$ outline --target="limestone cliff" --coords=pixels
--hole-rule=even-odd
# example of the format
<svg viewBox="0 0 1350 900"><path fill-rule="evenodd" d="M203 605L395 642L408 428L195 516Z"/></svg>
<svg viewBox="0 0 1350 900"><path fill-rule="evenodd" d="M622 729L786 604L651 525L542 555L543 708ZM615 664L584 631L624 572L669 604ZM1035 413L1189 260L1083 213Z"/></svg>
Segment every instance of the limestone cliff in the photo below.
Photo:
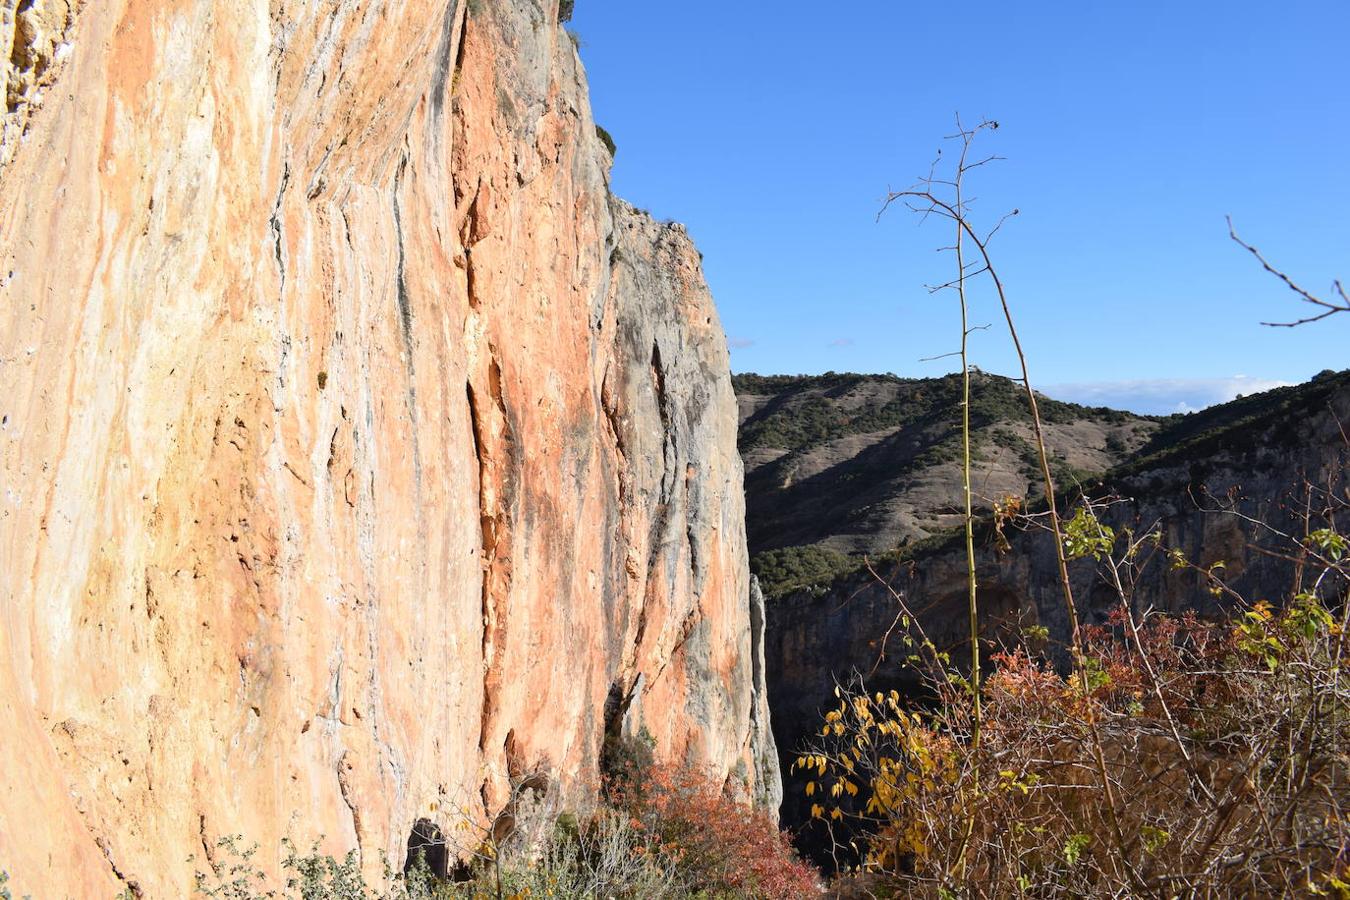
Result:
<svg viewBox="0 0 1350 900"><path fill-rule="evenodd" d="M21 888L45 896L186 895L198 857L227 833L260 841L265 864L280 838L325 835L329 851L358 847L368 868L400 856L413 821L500 809L512 777L540 769L576 804L593 795L606 711L653 733L661 756L707 766L743 790L771 797L776 781L750 609L736 421L725 342L692 245L680 226L657 224L609 195L609 155L594 131L583 72L552 0L241 0L1 0L7 98L0 166L0 861Z"/></svg>

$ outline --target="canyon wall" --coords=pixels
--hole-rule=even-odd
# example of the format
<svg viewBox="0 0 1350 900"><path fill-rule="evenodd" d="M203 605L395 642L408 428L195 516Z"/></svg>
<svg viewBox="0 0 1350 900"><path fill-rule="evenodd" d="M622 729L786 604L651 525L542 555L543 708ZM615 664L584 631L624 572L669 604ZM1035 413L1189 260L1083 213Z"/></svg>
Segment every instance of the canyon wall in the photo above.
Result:
<svg viewBox="0 0 1350 900"><path fill-rule="evenodd" d="M1284 605L1297 591L1312 588L1312 566L1300 567L1296 540L1309 528L1325 527L1327 508L1343 534L1350 526L1350 436L1350 372L1327 373L1310 383L1240 400L1178 422L1177 443L1111 471L1089 490L1114 501L1101 513L1105 524L1140 535L1158 531L1162 548L1141 555L1139 572L1122 574L1134 610L1219 617L1236 606L1231 594L1211 592L1211 583L1195 569L1172 567L1164 550L1175 549L1200 568L1222 563L1217 573L1232 591L1249 601ZM832 688L860 677L873 689L921 692L914 670L905 664L903 613L912 612L935 645L950 652L958 666L968 660L967 566L963 534L957 533L943 544L896 560L876 562L874 574L860 570L823 585L768 599L767 668L774 729L784 764L789 764L818 731L824 712L836 702ZM977 575L987 657L1000 646L1016 646L1031 625L1047 630L1046 654L1064 666L1069 633L1053 539L1045 527L1008 527L1006 550L1000 551L986 525L977 536ZM1069 563L1070 578L1081 622L1102 625L1121 599L1104 566L1086 558ZM805 778L785 776L784 824L807 825L810 801L804 795ZM1348 585L1333 578L1318 586L1325 598L1344 597Z"/></svg>
<svg viewBox="0 0 1350 900"><path fill-rule="evenodd" d="M272 868L282 836L358 851L368 871L400 859L414 821L493 816L518 778L541 771L574 806L593 799L604 733L647 728L661 757L707 767L737 790L771 803L777 785L745 554L741 465L725 341L688 235L610 197L610 154L594 130L581 63L552 0L98 0L1 0L7 98L0 158L0 790L0 868L35 896L184 896L222 835L245 834Z"/></svg>

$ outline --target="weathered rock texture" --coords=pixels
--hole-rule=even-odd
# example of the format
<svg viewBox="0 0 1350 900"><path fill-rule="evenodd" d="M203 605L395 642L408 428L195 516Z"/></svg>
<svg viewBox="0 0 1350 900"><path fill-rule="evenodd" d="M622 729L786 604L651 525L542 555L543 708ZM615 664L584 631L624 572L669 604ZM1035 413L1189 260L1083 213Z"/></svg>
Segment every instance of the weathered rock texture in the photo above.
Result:
<svg viewBox="0 0 1350 900"><path fill-rule="evenodd" d="M73 25L77 4L76 0L51 0L41 3L30 0L3 0L0 4L0 47L6 50L3 84L6 104L4 118L0 122L0 166L10 161L25 132L29 117L43 102L45 88L53 82L60 62L69 55L71 48L68 37Z"/></svg>
<svg viewBox="0 0 1350 900"><path fill-rule="evenodd" d="M1094 492L1121 499L1102 514L1108 525L1141 535L1158 529L1164 547L1179 550L1200 567L1224 562L1221 574L1227 586L1250 602L1265 600L1278 605L1309 584L1299 582L1296 547L1279 534L1303 535L1305 513L1339 506L1336 522L1342 531L1349 528L1350 473L1350 372L1328 373L1309 384L1250 397L1171 423L1152 454L1111 471ZM792 759L820 725L822 713L834 701L833 686L860 676L876 689L916 688L913 670L905 667L897 594L923 623L925 634L957 660L968 659L965 549L961 535L942 546L876 566L876 577L864 571L769 601L767 667L774 730L785 761ZM979 597L989 649L1015 642L1027 626L1044 626L1055 648L1064 648L1070 635L1052 536L1045 530L1008 531L1010 548L1000 553L984 528L977 544ZM1133 608L1216 616L1232 609L1232 597L1213 595L1205 578L1192 569L1171 567L1162 552L1153 555L1130 587ZM1089 558L1070 563L1071 580L1081 620L1100 625L1121 599L1101 567ZM802 782L789 778L785 786L784 820L792 825L808 818ZM1320 588L1328 598L1345 595L1346 584L1328 580Z"/></svg>
<svg viewBox="0 0 1350 900"><path fill-rule="evenodd" d="M753 657L735 411L724 338L684 229L654 223L608 194L609 156L596 136L579 59L551 0L249 0L224 6L216 0L1 0L8 57L0 216L0 858L19 888L44 896L108 896L128 885L150 897L183 896L219 835L244 833L273 866L278 838L326 836L329 851L358 847L368 868L399 859L415 819L494 814L515 775L542 769L574 804L593 796L606 710L655 735L659 755L703 765L749 791L772 795L776 774L763 765L766 711Z"/></svg>

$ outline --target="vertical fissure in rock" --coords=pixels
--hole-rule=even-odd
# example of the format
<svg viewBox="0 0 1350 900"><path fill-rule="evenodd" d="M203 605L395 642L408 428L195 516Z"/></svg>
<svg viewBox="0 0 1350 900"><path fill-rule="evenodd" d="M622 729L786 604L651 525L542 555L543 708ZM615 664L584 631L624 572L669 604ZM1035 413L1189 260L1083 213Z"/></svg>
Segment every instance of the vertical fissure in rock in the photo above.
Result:
<svg viewBox="0 0 1350 900"><path fill-rule="evenodd" d="M478 295L477 289L475 265L472 254L472 248L466 245L464 249L465 257L465 272L466 296L470 309L477 310L481 307L481 301Z"/></svg>
<svg viewBox="0 0 1350 900"><path fill-rule="evenodd" d="M672 429L671 399L667 391L666 378L659 344L654 340L650 365L657 407L662 429L662 469L660 481L660 493L650 543L653 564L667 529L669 509L674 497L675 479L675 439Z"/></svg>
<svg viewBox="0 0 1350 900"><path fill-rule="evenodd" d="M608 276L605 282L604 289L596 292L590 323L591 330L597 334L603 331L605 320L614 298L618 295L620 276L619 265L623 258L621 250L615 245L610 251L608 258Z"/></svg>
<svg viewBox="0 0 1350 900"><path fill-rule="evenodd" d="M614 390L611 380L612 368L607 366L601 385L601 407L616 448L621 464L626 462L628 454ZM620 500L623 501L623 479L620 478Z"/></svg>
<svg viewBox="0 0 1350 900"><path fill-rule="evenodd" d="M511 524L510 517L514 501L516 458L515 440L503 394L501 368L494 351L487 372L489 405L470 382L465 386L479 471L479 507L483 558L481 612L483 621L482 654L484 665L484 690L480 729L480 750L487 749L501 678L499 654L505 627L504 618L512 580L512 567L509 552Z"/></svg>
<svg viewBox="0 0 1350 900"><path fill-rule="evenodd" d="M651 594L655 588L654 579L658 563L664 548L668 528L674 489L674 438L672 431L671 399L668 395L662 356L658 341L653 341L650 362L650 370L663 437L662 466L659 497L654 509L648 541L648 555L645 586L635 639L635 648L641 648L648 624L648 609Z"/></svg>
<svg viewBox="0 0 1350 900"><path fill-rule="evenodd" d="M460 228L460 240L464 250L466 287L467 300L471 309L478 310L482 305L477 283L477 272L473 255L473 247L487 235L488 229L485 216L481 205L484 201L483 185L480 183L472 199L468 202Z"/></svg>
<svg viewBox="0 0 1350 900"><path fill-rule="evenodd" d="M419 538L425 535L421 503L423 492L423 474L420 450L419 422L414 355L413 328L413 313L406 271L406 240L402 215L402 191L409 158L405 148L394 177L392 202L396 255L396 300L408 383L406 400L409 422Z"/></svg>
<svg viewBox="0 0 1350 900"><path fill-rule="evenodd" d="M206 834L206 817L204 813L198 813L198 838L203 851L204 857L211 866L214 867L216 860L214 849Z"/></svg>
<svg viewBox="0 0 1350 900"><path fill-rule="evenodd" d="M281 181L269 221L269 227L273 234L274 254L278 269L280 281L280 293L284 294L287 274L283 233L282 208L286 191L288 187L291 171L289 161L285 161L283 165L283 171Z"/></svg>
<svg viewBox="0 0 1350 900"><path fill-rule="evenodd" d="M352 791L347 774L351 770L352 766L348 759L350 751L346 751L337 759L336 770L340 794L351 818L353 831L356 838L358 857L361 855L362 849L361 816Z"/></svg>
<svg viewBox="0 0 1350 900"><path fill-rule="evenodd" d="M482 480L485 476L484 470L483 443L482 425L475 392L471 381L466 383L466 395L476 462L479 468L480 490L480 513L482 508Z"/></svg>
<svg viewBox="0 0 1350 900"><path fill-rule="evenodd" d="M406 151L401 159L394 178L393 195L393 216L395 232L397 259L396 264L396 295L400 322L405 345L406 363L411 378L413 368L412 347L412 311L406 276L406 252L402 218L401 199L403 180L408 162Z"/></svg>
<svg viewBox="0 0 1350 900"><path fill-rule="evenodd" d="M490 667L493 650L490 567L493 550L493 530L487 508L488 479L489 475L485 451L484 421L480 411L477 396L472 383L468 382L466 386L466 396L475 456L478 468L478 482L481 553L480 613L482 626L481 647L481 658L485 667ZM485 747L492 698L489 693L485 670L483 705L480 715L480 751Z"/></svg>
<svg viewBox="0 0 1350 900"><path fill-rule="evenodd" d="M695 594L700 594L703 586L702 561L697 540L695 522L695 507L694 483L698 473L695 465L691 462L686 469L683 513L685 521L685 536Z"/></svg>
<svg viewBox="0 0 1350 900"><path fill-rule="evenodd" d="M96 845L102 852L116 880L127 887L127 891L132 897L139 898L144 896L143 891L138 881L127 877L120 869L113 858L110 847L106 839L100 836L95 839Z"/></svg>
<svg viewBox="0 0 1350 900"><path fill-rule="evenodd" d="M331 472L335 462L337 453L339 431L341 426L334 426L329 444L329 453L325 468Z"/></svg>
<svg viewBox="0 0 1350 900"><path fill-rule="evenodd" d="M648 612L650 595L652 588L649 568L649 577L644 587L641 605L639 610L638 619L634 640L633 649L635 653L642 648L648 624Z"/></svg>
<svg viewBox="0 0 1350 900"><path fill-rule="evenodd" d="M656 402L662 427L663 443L663 469L661 483L661 503L669 503L674 491L674 460L675 442L672 427L671 399L668 394L662 356L658 342L653 342L650 364Z"/></svg>
<svg viewBox="0 0 1350 900"><path fill-rule="evenodd" d="M454 80L458 73L463 49L463 19L468 4L460 0L450 0L443 15L440 36L436 53L436 62L433 75L433 88L431 98L432 119L438 123L443 114L445 98L452 90ZM454 39L457 25L461 31L459 40Z"/></svg>

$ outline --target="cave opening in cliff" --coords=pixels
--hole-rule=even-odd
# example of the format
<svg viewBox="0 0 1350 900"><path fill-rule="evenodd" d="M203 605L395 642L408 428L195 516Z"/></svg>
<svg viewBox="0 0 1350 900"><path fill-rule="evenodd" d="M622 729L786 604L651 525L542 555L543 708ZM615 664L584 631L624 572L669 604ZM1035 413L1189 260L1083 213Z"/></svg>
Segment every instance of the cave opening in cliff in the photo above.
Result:
<svg viewBox="0 0 1350 900"><path fill-rule="evenodd" d="M420 860L424 860L427 868L434 877L444 880L449 878L449 856L445 837L439 826L427 819L421 818L416 821L410 833L407 844L407 854L403 870L405 874L411 873L418 865Z"/></svg>

